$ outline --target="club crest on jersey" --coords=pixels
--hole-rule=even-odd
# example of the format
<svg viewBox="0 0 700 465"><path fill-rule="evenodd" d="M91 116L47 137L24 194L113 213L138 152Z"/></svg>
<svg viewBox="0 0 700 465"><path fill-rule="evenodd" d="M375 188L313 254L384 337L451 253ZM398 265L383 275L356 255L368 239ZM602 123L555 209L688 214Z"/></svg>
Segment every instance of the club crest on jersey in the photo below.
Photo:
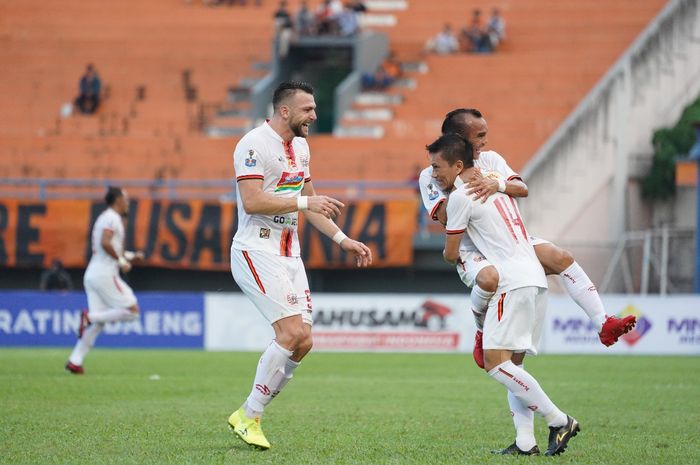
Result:
<svg viewBox="0 0 700 465"><path fill-rule="evenodd" d="M286 191L296 191L300 190L303 186L304 182L304 174L303 170L298 172L283 172L275 188L275 192Z"/></svg>
<svg viewBox="0 0 700 465"><path fill-rule="evenodd" d="M428 191L428 197L430 201L437 199L439 196L439 191L435 188L434 184L430 183L427 187Z"/></svg>
<svg viewBox="0 0 700 465"><path fill-rule="evenodd" d="M245 166L249 167L253 167L257 165L257 161L255 158L255 151L251 148L248 152L248 156L245 160Z"/></svg>
<svg viewBox="0 0 700 465"><path fill-rule="evenodd" d="M263 239L269 239L270 237L270 229L266 228L260 228L259 237Z"/></svg>

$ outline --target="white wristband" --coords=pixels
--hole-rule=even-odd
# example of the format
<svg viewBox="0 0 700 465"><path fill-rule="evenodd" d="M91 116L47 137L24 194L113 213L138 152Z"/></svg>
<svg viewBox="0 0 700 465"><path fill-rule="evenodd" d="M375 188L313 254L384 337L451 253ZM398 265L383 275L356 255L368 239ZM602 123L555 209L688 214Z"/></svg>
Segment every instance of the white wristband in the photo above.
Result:
<svg viewBox="0 0 700 465"><path fill-rule="evenodd" d="M499 179L497 180L498 184L498 192L505 193L506 188L506 184L505 180L501 179Z"/></svg>
<svg viewBox="0 0 700 465"><path fill-rule="evenodd" d="M297 207L299 211L302 211L308 209L308 196L300 196L298 197L297 198Z"/></svg>
<svg viewBox="0 0 700 465"><path fill-rule="evenodd" d="M332 240L338 244L341 244L342 241L347 238L347 235L343 233L343 232L339 230L339 231L335 233L335 234L332 238Z"/></svg>
<svg viewBox="0 0 700 465"><path fill-rule="evenodd" d="M119 256L118 261L119 266L122 267L129 265L127 259L123 256Z"/></svg>

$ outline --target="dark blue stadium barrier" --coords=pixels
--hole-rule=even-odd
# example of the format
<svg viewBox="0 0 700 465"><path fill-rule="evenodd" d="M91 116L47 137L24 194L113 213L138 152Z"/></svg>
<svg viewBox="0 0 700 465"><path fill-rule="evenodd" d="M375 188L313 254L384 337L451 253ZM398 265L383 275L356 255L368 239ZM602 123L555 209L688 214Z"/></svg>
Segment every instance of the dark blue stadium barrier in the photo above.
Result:
<svg viewBox="0 0 700 465"><path fill-rule="evenodd" d="M203 348L204 334L204 293L137 293L141 313L140 320L108 324L98 338L96 345L102 347L170 348ZM10 347L71 346L76 342L81 310L87 307L85 293L79 292L0 291L0 346Z"/></svg>

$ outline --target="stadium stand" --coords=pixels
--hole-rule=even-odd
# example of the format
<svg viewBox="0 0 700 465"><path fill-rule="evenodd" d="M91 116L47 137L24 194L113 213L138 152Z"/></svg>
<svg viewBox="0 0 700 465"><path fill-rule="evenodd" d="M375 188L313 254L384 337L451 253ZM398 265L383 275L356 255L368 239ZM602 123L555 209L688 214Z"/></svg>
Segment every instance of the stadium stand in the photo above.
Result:
<svg viewBox="0 0 700 465"><path fill-rule="evenodd" d="M0 6L0 63L4 73L0 85L0 177L75 178L126 178L146 180L229 178L232 174L230 154L236 138L206 137L207 122L228 119L244 126L248 122L227 99L227 88L245 89L245 85L264 75L271 53L275 2L230 9L166 0L102 2L98 5L74 0L52 3L30 0L22 2L6 2ZM433 0L410 0L406 2L367 2L372 16L362 22L387 33L400 59L409 64L428 64L409 74L413 84L388 89L387 96L401 96L390 108L391 119L371 121L383 129L382 138L338 138L331 135L313 136L314 179L409 180L416 163L425 163L422 147L436 137L444 113L457 106L475 106L486 113L490 126L490 146L505 155L515 169L519 170L664 4L665 0L626 0L562 2L554 0L507 1L443 0L437 10ZM449 20L457 28L467 23L472 8L487 10L498 5L508 24L508 38L494 55L422 56L423 42ZM75 98L79 76L88 62L95 64L106 92L97 116L59 117L61 106ZM353 110L385 107L362 105L362 94Z"/></svg>

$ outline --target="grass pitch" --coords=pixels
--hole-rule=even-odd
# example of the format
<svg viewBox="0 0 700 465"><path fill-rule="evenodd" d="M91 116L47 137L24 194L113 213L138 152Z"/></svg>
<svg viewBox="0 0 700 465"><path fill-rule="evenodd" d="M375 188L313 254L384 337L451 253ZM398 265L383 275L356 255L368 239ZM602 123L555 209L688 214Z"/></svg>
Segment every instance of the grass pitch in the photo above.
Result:
<svg viewBox="0 0 700 465"><path fill-rule="evenodd" d="M248 394L259 354L180 351L97 350L88 355L85 376L68 375L62 369L70 350L0 349L0 464L19 464L467 464L555 463L570 464L697 464L700 460L700 357L541 356L526 361L526 366L560 407L580 420L582 431L559 458L493 456L489 450L507 446L515 438L504 389L476 367L468 355L363 354L311 353L297 371L294 379L266 411L262 426L273 447L268 451L251 450L228 430L226 419ZM542 419L536 417L537 437L542 452L546 449L547 429Z"/></svg>

